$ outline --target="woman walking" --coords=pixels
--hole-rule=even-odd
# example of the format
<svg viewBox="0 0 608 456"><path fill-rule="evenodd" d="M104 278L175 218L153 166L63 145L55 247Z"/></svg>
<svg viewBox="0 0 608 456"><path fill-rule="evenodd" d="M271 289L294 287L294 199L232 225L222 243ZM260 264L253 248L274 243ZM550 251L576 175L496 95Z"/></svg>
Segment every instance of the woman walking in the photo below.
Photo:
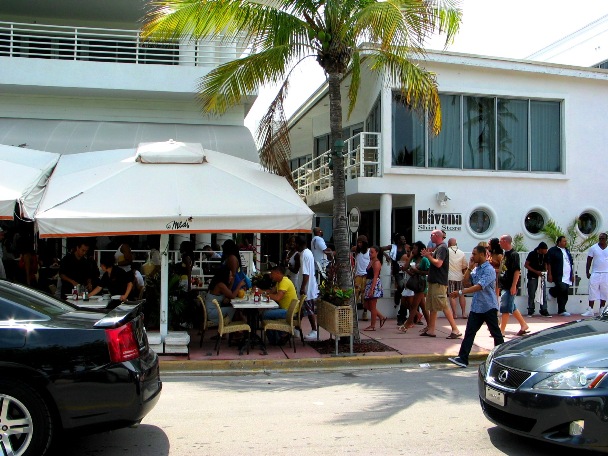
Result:
<svg viewBox="0 0 608 456"><path fill-rule="evenodd" d="M381 249L377 246L372 246L369 250L370 262L367 268L367 281L364 294L368 309L370 310L371 316L370 326L364 329L364 331L375 331L376 320L379 319L380 324L380 328L382 328L387 320L388 319L377 310L377 299L383 296L383 292L380 278L379 277L382 264L382 258L379 254Z"/></svg>
<svg viewBox="0 0 608 456"><path fill-rule="evenodd" d="M409 316L406 322L402 325L398 327L398 331L405 333L409 329L415 325L415 319L419 314L418 309L420 308L428 326L429 316L429 312L426 310L425 299L426 286L422 291L415 292L406 288L404 292L408 295L409 311ZM412 277L416 275L427 277L430 268L430 264L429 260L420 254L426 247L421 241L417 241L412 247L412 254L411 261L406 272L407 276Z"/></svg>

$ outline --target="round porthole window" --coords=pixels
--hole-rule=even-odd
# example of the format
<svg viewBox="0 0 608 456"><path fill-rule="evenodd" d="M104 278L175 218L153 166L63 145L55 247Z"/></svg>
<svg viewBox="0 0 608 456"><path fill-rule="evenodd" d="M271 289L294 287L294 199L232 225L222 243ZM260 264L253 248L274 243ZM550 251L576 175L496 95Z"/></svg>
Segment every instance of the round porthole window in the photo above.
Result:
<svg viewBox="0 0 608 456"><path fill-rule="evenodd" d="M586 212L581 213L578 219L578 228L581 233L585 235L589 235L597 231L598 227L598 218L595 213L588 211L584 211Z"/></svg>
<svg viewBox="0 0 608 456"><path fill-rule="evenodd" d="M525 228L529 233L533 234L537 234L544 228L545 224L545 218L544 214L536 210L531 210L526 216L524 222Z"/></svg>
<svg viewBox="0 0 608 456"><path fill-rule="evenodd" d="M485 233L489 231L492 223L492 219L491 215L488 210L482 209L475 209L471 214L469 218L469 227L474 233L481 234Z"/></svg>

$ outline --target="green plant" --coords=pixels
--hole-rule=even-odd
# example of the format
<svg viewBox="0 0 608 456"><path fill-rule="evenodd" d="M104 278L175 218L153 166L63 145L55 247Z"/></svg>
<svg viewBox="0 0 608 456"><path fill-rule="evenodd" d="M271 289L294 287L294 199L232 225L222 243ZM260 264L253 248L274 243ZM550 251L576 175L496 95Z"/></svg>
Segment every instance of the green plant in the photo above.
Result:
<svg viewBox="0 0 608 456"><path fill-rule="evenodd" d="M347 305L354 292L353 288L344 289L332 284L326 280L319 286L319 290L321 298L322 299L337 305Z"/></svg>
<svg viewBox="0 0 608 456"><path fill-rule="evenodd" d="M581 235L578 229L579 218L575 218L565 231L559 226L555 220L551 219L545 224L541 231L548 240L550 244L554 244L556 240L559 236L566 236L568 243L568 247L571 252L585 252L593 245L598 242L598 233L586 236Z"/></svg>
<svg viewBox="0 0 608 456"><path fill-rule="evenodd" d="M527 247L525 246L523 233L517 233L513 238L513 249L517 252L524 252L528 251Z"/></svg>

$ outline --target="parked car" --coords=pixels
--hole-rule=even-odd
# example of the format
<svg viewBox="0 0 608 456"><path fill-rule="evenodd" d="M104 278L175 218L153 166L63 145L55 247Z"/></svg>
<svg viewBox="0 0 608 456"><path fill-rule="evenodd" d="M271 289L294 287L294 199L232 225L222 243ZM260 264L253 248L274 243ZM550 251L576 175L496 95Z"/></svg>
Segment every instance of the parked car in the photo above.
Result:
<svg viewBox="0 0 608 456"><path fill-rule="evenodd" d="M502 428L514 433L570 447L608 452L608 312L599 317L572 322L509 341L494 348L480 368L478 374L478 390L482 409L488 419Z"/></svg>
<svg viewBox="0 0 608 456"><path fill-rule="evenodd" d="M107 313L82 309L21 285L0 280L0 454L13 454L21 456L41 456L47 451L54 437L64 430L79 430L98 431L137 425L158 401L162 387L159 374L158 356L149 348L140 303L124 303Z"/></svg>

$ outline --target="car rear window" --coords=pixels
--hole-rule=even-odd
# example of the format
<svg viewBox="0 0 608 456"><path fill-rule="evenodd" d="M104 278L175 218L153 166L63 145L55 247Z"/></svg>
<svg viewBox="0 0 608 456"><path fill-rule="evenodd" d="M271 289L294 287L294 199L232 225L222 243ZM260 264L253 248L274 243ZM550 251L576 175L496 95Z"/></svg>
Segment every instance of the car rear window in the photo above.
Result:
<svg viewBox="0 0 608 456"><path fill-rule="evenodd" d="M23 321L24 320L46 320L50 317L60 315L74 311L74 308L68 304L42 293L20 285L3 282L0 288L0 321L13 320Z"/></svg>

